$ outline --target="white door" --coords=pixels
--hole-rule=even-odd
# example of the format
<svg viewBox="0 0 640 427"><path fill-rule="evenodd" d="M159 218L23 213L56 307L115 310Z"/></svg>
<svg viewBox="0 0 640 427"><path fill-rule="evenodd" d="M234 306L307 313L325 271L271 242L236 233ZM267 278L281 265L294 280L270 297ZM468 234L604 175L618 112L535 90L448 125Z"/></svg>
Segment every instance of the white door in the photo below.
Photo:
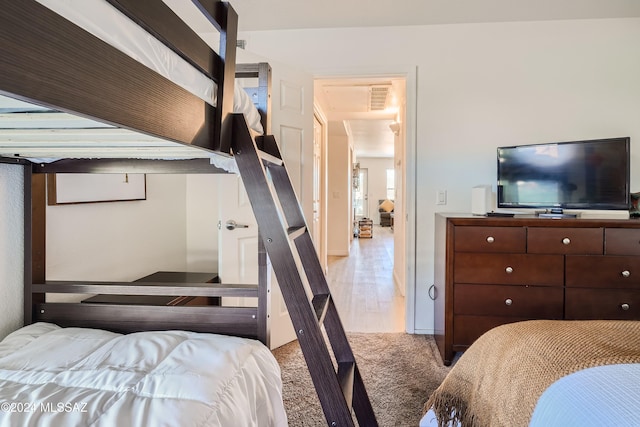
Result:
<svg viewBox="0 0 640 427"><path fill-rule="evenodd" d="M218 274L223 283L236 284L258 284L258 226L247 195L239 175L231 174L218 176L219 212L219 234ZM223 305L231 299L223 298ZM239 300L234 298L234 304Z"/></svg>
<svg viewBox="0 0 640 427"><path fill-rule="evenodd" d="M368 168L360 168L358 174L357 185L354 186L353 193L354 202L355 220L369 217L368 194Z"/></svg>
<svg viewBox="0 0 640 427"><path fill-rule="evenodd" d="M298 198L302 203L303 211L308 224L312 224L313 187L313 80L311 75L281 64L266 60L272 66L272 105L271 120L272 132L277 141ZM219 275L223 281L231 283L228 279L237 279L239 283L258 283L258 259L257 255L258 229L240 179L236 177L226 177L221 180L219 217L221 222L221 229L219 233ZM295 332L275 277L272 273L268 287L268 322L271 349L278 347L296 339ZM230 230L224 225L230 220L249 227ZM256 62L264 59L249 58L245 53L238 62Z"/></svg>

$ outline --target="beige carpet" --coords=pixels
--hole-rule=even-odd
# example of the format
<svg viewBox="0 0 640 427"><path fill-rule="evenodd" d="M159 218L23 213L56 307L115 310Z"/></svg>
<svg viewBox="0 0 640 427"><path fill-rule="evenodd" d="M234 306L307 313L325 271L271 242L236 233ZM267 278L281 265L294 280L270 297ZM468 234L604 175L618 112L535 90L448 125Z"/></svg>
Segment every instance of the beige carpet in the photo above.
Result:
<svg viewBox="0 0 640 427"><path fill-rule="evenodd" d="M380 426L417 426L422 414L423 406L431 392L441 383L449 368L442 365L433 338L429 336L398 333L348 333L348 337ZM307 426L325 426L326 422L297 341L274 350L274 355L280 364L282 371L284 404L287 411L290 427Z"/></svg>

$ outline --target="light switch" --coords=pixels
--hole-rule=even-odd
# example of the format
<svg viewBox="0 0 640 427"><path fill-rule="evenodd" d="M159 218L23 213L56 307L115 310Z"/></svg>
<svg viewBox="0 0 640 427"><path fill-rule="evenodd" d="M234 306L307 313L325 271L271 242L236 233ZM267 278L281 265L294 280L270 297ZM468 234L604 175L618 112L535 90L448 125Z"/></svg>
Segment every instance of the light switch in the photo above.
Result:
<svg viewBox="0 0 640 427"><path fill-rule="evenodd" d="M446 205L447 201L447 194L446 190L438 190L437 193L437 197L436 204L439 205Z"/></svg>

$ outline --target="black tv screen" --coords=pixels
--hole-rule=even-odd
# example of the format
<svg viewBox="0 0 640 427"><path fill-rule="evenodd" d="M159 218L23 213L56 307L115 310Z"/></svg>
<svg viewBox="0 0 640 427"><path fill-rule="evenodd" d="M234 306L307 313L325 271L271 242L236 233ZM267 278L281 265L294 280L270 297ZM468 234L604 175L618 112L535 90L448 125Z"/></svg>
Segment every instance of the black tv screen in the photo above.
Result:
<svg viewBox="0 0 640 427"><path fill-rule="evenodd" d="M497 203L498 208L528 208L625 210L629 208L630 196L630 137L502 147L497 149L498 168Z"/></svg>

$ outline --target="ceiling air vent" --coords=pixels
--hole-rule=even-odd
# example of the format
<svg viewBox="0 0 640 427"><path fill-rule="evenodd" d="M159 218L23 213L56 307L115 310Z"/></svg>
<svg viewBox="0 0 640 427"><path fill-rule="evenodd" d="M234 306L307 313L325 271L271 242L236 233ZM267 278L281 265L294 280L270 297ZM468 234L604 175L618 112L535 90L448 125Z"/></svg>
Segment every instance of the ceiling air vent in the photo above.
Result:
<svg viewBox="0 0 640 427"><path fill-rule="evenodd" d="M379 111L384 110L386 106L386 102L387 98L390 88L389 86L370 86L370 101L369 103L370 111Z"/></svg>

